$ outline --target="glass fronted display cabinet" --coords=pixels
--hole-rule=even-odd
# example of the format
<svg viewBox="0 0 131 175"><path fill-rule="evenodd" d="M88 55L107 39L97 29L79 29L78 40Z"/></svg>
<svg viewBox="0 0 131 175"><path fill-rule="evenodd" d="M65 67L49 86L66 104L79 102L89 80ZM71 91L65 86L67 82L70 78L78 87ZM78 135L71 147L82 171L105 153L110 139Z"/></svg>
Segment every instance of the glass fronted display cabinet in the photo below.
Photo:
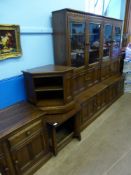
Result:
<svg viewBox="0 0 131 175"><path fill-rule="evenodd" d="M53 24L53 33L55 64L58 65L63 65L75 67L75 71L73 79L74 79L74 90L78 93L80 89L85 89L85 88L93 85L110 76L114 73L119 73L119 62L120 56L119 58L121 43L121 35L122 21L115 19L92 14L74 10L70 9L61 9L63 10L54 11L52 14L53 20L52 18Z"/></svg>
<svg viewBox="0 0 131 175"><path fill-rule="evenodd" d="M62 9L64 10L54 11L53 14L53 29L54 43L55 63L58 64L72 66L77 68L86 65L92 64L101 60L106 61L110 59L111 58L118 57L120 53L121 41L121 33L122 21L111 18L108 18L87 13L76 11L74 11L70 9Z"/></svg>

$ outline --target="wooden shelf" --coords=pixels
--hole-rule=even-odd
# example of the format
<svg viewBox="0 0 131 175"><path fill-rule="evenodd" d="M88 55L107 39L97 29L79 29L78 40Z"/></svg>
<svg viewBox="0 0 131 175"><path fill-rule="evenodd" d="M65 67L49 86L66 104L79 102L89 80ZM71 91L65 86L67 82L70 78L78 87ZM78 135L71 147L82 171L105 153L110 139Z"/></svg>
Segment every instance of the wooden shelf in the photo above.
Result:
<svg viewBox="0 0 131 175"><path fill-rule="evenodd" d="M48 91L60 91L58 90L62 91L63 89L63 87L61 86L41 86L43 87L39 87L35 89L35 92Z"/></svg>
<svg viewBox="0 0 131 175"><path fill-rule="evenodd" d="M37 102L37 106L45 107L49 106L53 106L64 105L63 99L59 99L55 98L57 99L46 99L40 100Z"/></svg>

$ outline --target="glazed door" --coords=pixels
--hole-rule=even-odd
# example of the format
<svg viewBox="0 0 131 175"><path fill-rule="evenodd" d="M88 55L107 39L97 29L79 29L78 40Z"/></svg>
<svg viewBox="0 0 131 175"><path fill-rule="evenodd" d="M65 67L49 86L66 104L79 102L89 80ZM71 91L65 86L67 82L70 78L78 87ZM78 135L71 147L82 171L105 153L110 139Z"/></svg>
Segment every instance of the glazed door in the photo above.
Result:
<svg viewBox="0 0 131 175"><path fill-rule="evenodd" d="M96 20L97 21L90 21L89 24L89 31L88 36L89 34L89 53L88 51L89 55L88 54L89 59L88 57L89 61L88 59L89 64L92 64L100 61L101 55L101 50L100 52L101 44L102 44L101 41L101 35L102 23Z"/></svg>
<svg viewBox="0 0 131 175"><path fill-rule="evenodd" d="M106 21L104 22L103 33L103 42L102 57L101 72L101 80L103 80L107 78L111 75L111 57L112 45L113 29L113 23L112 25L111 21Z"/></svg>
<svg viewBox="0 0 131 175"><path fill-rule="evenodd" d="M105 61L109 61L111 56L111 46L112 40L113 28L112 24L108 23L104 24L103 41L103 54L102 61L104 62Z"/></svg>
<svg viewBox="0 0 131 175"><path fill-rule="evenodd" d="M83 16L81 17L77 16L71 17L72 16L68 17L68 33L69 39L68 37L69 43L69 60L67 60L71 63L69 65L73 66L74 67L80 67L85 65L86 63L86 55L85 51L86 35L86 21L84 17Z"/></svg>
<svg viewBox="0 0 131 175"><path fill-rule="evenodd" d="M116 58L120 55L121 41L121 23L115 23L113 29L113 38L112 51L111 55L112 59Z"/></svg>

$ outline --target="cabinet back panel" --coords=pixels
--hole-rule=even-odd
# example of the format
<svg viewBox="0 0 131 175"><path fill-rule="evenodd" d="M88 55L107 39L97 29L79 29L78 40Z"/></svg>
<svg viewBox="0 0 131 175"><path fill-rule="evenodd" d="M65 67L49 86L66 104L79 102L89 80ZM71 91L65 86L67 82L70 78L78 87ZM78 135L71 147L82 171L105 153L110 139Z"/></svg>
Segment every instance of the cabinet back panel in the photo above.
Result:
<svg viewBox="0 0 131 175"><path fill-rule="evenodd" d="M56 85L61 85L62 87L63 83L62 77L39 77L41 78L36 78L34 79L35 87L48 86L52 86L58 84Z"/></svg>

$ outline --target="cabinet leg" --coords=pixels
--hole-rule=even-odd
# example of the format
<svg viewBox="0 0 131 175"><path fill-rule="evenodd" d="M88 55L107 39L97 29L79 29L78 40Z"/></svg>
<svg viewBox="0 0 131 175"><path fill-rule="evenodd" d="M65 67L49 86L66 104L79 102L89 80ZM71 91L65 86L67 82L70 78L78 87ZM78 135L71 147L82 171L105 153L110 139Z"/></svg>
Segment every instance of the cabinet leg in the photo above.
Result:
<svg viewBox="0 0 131 175"><path fill-rule="evenodd" d="M78 139L80 141L81 140L80 127L80 113L79 113L75 116L74 127L74 137Z"/></svg>
<svg viewBox="0 0 131 175"><path fill-rule="evenodd" d="M55 156L57 155L57 147L56 134L56 128L52 126L51 129L51 133L52 147L52 151Z"/></svg>

